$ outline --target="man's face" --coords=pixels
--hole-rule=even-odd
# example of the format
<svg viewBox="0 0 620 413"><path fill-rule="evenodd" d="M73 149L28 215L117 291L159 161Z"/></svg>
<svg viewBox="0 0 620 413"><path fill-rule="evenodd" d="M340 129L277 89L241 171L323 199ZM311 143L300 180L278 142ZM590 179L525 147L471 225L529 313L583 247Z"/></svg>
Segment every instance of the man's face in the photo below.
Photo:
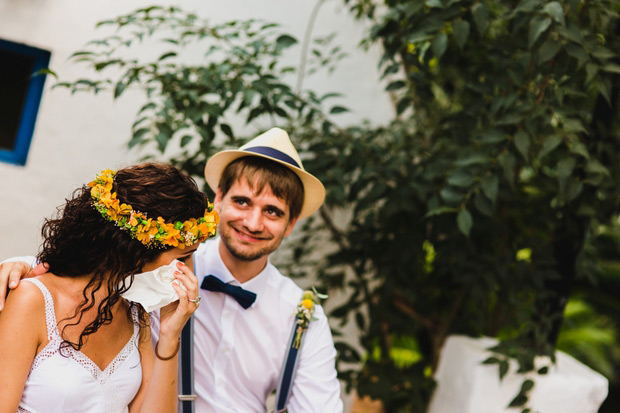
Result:
<svg viewBox="0 0 620 413"><path fill-rule="evenodd" d="M232 185L224 197L218 189L214 203L220 217L218 231L222 241L233 257L241 261L252 261L267 257L272 252L277 249L284 237L289 235L293 229L296 219L291 219L288 205L285 200L279 198L274 195L269 185L265 185L261 193L257 194L244 177Z"/></svg>

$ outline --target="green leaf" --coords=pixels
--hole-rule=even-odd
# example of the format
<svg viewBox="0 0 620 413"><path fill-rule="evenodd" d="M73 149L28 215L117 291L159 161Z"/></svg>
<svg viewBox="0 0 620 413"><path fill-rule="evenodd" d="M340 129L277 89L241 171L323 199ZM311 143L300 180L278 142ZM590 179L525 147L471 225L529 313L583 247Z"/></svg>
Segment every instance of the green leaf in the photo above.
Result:
<svg viewBox="0 0 620 413"><path fill-rule="evenodd" d="M547 17L546 19L542 17L538 16L531 20L530 24L529 35L528 40L530 49L532 46L540 36L543 33L548 29L551 23L551 19Z"/></svg>
<svg viewBox="0 0 620 413"><path fill-rule="evenodd" d="M563 194L566 188L567 179L569 178L572 173L575 166L575 160L572 158L564 158L559 161L557 165L557 171L560 193Z"/></svg>
<svg viewBox="0 0 620 413"><path fill-rule="evenodd" d="M522 406L526 403L527 403L528 398L524 395L520 394L518 394L510 403L508 407L517 407Z"/></svg>
<svg viewBox="0 0 620 413"><path fill-rule="evenodd" d="M78 51L69 56L69 59L71 59L75 57L86 56L91 56L95 54L94 52L88 51Z"/></svg>
<svg viewBox="0 0 620 413"><path fill-rule="evenodd" d="M589 58L588 54L584 48L580 45L573 43L567 43L564 47L567 53L572 57L578 60L579 66L581 66Z"/></svg>
<svg viewBox="0 0 620 413"><path fill-rule="evenodd" d="M287 34L284 34L279 36L276 40L276 45L277 49L284 49L289 47L297 43L297 40L293 37Z"/></svg>
<svg viewBox="0 0 620 413"><path fill-rule="evenodd" d="M492 356L484 360L484 361L481 363L486 365L493 364L497 364L501 361L497 358Z"/></svg>
<svg viewBox="0 0 620 413"><path fill-rule="evenodd" d="M169 141L169 136L163 132L159 132L155 137L155 141L157 142L159 151L162 153L164 153L166 147Z"/></svg>
<svg viewBox="0 0 620 413"><path fill-rule="evenodd" d="M607 64L601 67L601 70L612 73L615 73L620 74L620 65L611 63L609 64Z"/></svg>
<svg viewBox="0 0 620 413"><path fill-rule="evenodd" d="M184 135L181 139L180 146L183 147L184 147L194 138L190 135Z"/></svg>
<svg viewBox="0 0 620 413"><path fill-rule="evenodd" d="M126 86L126 84L122 82L118 82L115 87L114 94L114 98L118 98L124 91Z"/></svg>
<svg viewBox="0 0 620 413"><path fill-rule="evenodd" d="M468 38L470 30L470 26L468 22L463 20L458 20L453 23L453 33L456 42L460 49L462 50L464 47Z"/></svg>
<svg viewBox="0 0 620 413"><path fill-rule="evenodd" d="M399 115L401 114L408 108L412 101L411 102L411 98L407 97L404 97L398 102L397 107L397 114Z"/></svg>
<svg viewBox="0 0 620 413"><path fill-rule="evenodd" d="M572 179L574 180L569 180L564 193L564 198L566 202L570 202L577 198L581 193L583 189L583 185L581 181L579 181Z"/></svg>
<svg viewBox="0 0 620 413"><path fill-rule="evenodd" d="M493 204L495 204L498 192L499 186L499 181L496 175L486 175L483 179L481 183L481 187L485 195L490 199Z"/></svg>
<svg viewBox="0 0 620 413"><path fill-rule="evenodd" d="M457 224L459 229L465 236L469 236L473 223L473 219L469 211L465 208L458 212L457 219Z"/></svg>
<svg viewBox="0 0 620 413"><path fill-rule="evenodd" d="M440 215L448 213L453 213L457 211L457 209L453 207L449 207L441 206L442 207L437 207L430 210L426 213L424 217L426 218L438 215Z"/></svg>
<svg viewBox="0 0 620 413"><path fill-rule="evenodd" d="M606 99L607 103L611 106L611 91L612 87L610 82L609 79L604 78L600 77L597 82L598 90L605 99Z"/></svg>
<svg viewBox="0 0 620 413"><path fill-rule="evenodd" d="M599 69L599 66L593 63L587 63L586 66L586 83L590 83L594 78L597 74Z"/></svg>
<svg viewBox="0 0 620 413"><path fill-rule="evenodd" d="M168 58L177 56L177 53L175 52L168 52L160 56L158 60L160 61L164 60Z"/></svg>
<svg viewBox="0 0 620 413"><path fill-rule="evenodd" d="M438 33L432 40L432 49L433 53L437 59L440 59L442 55L443 55L447 48L448 39L446 34L442 33Z"/></svg>
<svg viewBox="0 0 620 413"><path fill-rule="evenodd" d="M345 107L341 106L335 106L330 109L330 114L336 114L340 113L347 112L350 110Z"/></svg>
<svg viewBox="0 0 620 413"><path fill-rule="evenodd" d="M518 130L514 137L514 142L516 147L527 163L529 160L529 156L530 140L528 134L522 130Z"/></svg>
<svg viewBox="0 0 620 413"><path fill-rule="evenodd" d="M538 155L538 159L542 159L545 156L551 152L556 148L562 143L562 137L559 135L552 135L545 138L541 150Z"/></svg>
<svg viewBox="0 0 620 413"><path fill-rule="evenodd" d="M563 26L565 25L564 15L562 7L557 1L553 1L546 4L543 10L558 23Z"/></svg>
<svg viewBox="0 0 620 413"><path fill-rule="evenodd" d="M463 197L463 195L450 188L443 188L440 192L440 194L441 198L445 200L447 202L453 204L458 204L462 201Z"/></svg>
<svg viewBox="0 0 620 413"><path fill-rule="evenodd" d="M230 125L226 124L227 123L222 123L221 125L220 123L220 128L225 135L232 139L234 139L234 134Z"/></svg>
<svg viewBox="0 0 620 413"><path fill-rule="evenodd" d="M33 76L44 75L50 75L57 79L58 79L58 75L55 72L48 68L38 69L34 74L33 72Z"/></svg>
<svg viewBox="0 0 620 413"><path fill-rule="evenodd" d="M558 52L561 48L561 44L553 39L547 39L541 46L538 52L539 59L539 63L543 63L553 58Z"/></svg>
<svg viewBox="0 0 620 413"><path fill-rule="evenodd" d="M464 158L460 158L454 163L458 166L467 166L477 164L484 164L488 162L489 160L488 156L485 155L478 152L470 154Z"/></svg>
<svg viewBox="0 0 620 413"><path fill-rule="evenodd" d="M483 3L479 2L474 4L472 8L472 13L478 30L481 35L485 32L488 26L489 12L488 7Z"/></svg>
<svg viewBox="0 0 620 413"><path fill-rule="evenodd" d="M462 188L467 188L471 186L474 182L474 178L470 175L460 170L458 170L448 178L447 183L451 185Z"/></svg>
<svg viewBox="0 0 620 413"><path fill-rule="evenodd" d="M383 78L388 75L393 74L398 72L400 68L400 65L397 63L395 63L389 66L385 69L381 78Z"/></svg>
<svg viewBox="0 0 620 413"><path fill-rule="evenodd" d="M444 8L444 6L441 1L441 0L425 0L425 5L431 8Z"/></svg>
<svg viewBox="0 0 620 413"><path fill-rule="evenodd" d="M400 80L392 82L386 87L385 91L394 91L400 89L406 85L406 84L404 81Z"/></svg>
<svg viewBox="0 0 620 413"><path fill-rule="evenodd" d="M591 159L586 165L586 171L589 173L594 174L598 174L603 175L608 177L611 176L609 170L604 166L597 160L595 159Z"/></svg>
<svg viewBox="0 0 620 413"><path fill-rule="evenodd" d="M523 392L525 393L530 391L534 386L534 382L530 379L528 379L524 381L521 388L521 392Z"/></svg>
<svg viewBox="0 0 620 413"><path fill-rule="evenodd" d="M570 152L576 154L580 155L586 159L586 160L590 159L590 155L588 150L584 144L578 141L574 142L570 142L569 147Z"/></svg>
<svg viewBox="0 0 620 413"><path fill-rule="evenodd" d="M493 216L494 210L493 205L489 199L481 193L477 193L474 199L474 204L478 211L485 215L490 217Z"/></svg>
<svg viewBox="0 0 620 413"><path fill-rule="evenodd" d="M510 152L506 151L498 156L498 161L503 169L505 178L509 182L511 186L514 184L515 169L515 165L516 161L514 156Z"/></svg>
<svg viewBox="0 0 620 413"><path fill-rule="evenodd" d="M500 380L502 380L508 372L509 370L509 362L505 360L502 360L499 365L499 372Z"/></svg>
<svg viewBox="0 0 620 413"><path fill-rule="evenodd" d="M506 139L506 135L503 131L496 129L490 129L492 130L485 131L480 137L480 141L484 143L496 143L504 141Z"/></svg>

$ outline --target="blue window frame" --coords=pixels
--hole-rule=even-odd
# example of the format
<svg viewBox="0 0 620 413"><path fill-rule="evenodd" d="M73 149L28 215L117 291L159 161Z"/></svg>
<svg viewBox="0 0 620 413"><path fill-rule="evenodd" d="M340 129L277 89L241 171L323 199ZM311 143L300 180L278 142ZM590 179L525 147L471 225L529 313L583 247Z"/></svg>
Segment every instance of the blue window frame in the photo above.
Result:
<svg viewBox="0 0 620 413"><path fill-rule="evenodd" d="M0 161L21 165L25 165L34 129L36 119L45 81L45 75L34 75L40 70L48 67L51 53L44 50L0 39Z"/></svg>

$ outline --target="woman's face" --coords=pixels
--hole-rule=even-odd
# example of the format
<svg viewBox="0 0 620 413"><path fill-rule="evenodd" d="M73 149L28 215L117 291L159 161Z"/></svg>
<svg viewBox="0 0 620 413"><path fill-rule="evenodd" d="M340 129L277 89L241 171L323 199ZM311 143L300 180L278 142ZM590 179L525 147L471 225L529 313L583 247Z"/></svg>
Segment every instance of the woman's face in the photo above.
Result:
<svg viewBox="0 0 620 413"><path fill-rule="evenodd" d="M198 247L200 243L196 243L192 245L183 249L179 248L178 247L164 252L158 256L155 260L148 263L143 267L142 272L152 271L158 268L169 264L175 259L184 262L191 270L192 266L191 257Z"/></svg>

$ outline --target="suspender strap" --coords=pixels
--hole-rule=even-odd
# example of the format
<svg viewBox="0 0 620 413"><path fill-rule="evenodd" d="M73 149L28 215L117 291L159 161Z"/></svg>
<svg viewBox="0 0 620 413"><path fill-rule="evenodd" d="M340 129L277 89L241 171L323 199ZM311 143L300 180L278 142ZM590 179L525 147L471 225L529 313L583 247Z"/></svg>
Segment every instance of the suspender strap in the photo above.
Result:
<svg viewBox="0 0 620 413"><path fill-rule="evenodd" d="M179 402L178 413L195 413L195 402L196 396L194 390L193 350L193 325L194 319L193 315L184 327L181 334L181 346L178 369L178 398Z"/></svg>
<svg viewBox="0 0 620 413"><path fill-rule="evenodd" d="M194 392L193 361L193 317L191 317L182 330L181 339L181 348L179 362L179 394L178 398L179 402L179 413L194 413L195 409L195 402L196 396Z"/></svg>
<svg viewBox="0 0 620 413"><path fill-rule="evenodd" d="M274 413L283 413L287 412L287 406L290 396L292 388L292 384L296 371L304 339L305 339L305 330L302 330L301 343L297 348L294 344L299 325L296 319L289 339L289 344L280 375L276 396L276 408Z"/></svg>

